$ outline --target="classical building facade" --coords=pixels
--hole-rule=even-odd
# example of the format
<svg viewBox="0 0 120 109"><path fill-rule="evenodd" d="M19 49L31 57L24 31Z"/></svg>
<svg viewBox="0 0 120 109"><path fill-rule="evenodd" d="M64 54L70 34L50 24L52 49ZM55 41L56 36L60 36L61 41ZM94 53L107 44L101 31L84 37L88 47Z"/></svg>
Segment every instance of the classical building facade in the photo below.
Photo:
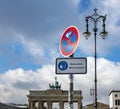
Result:
<svg viewBox="0 0 120 109"><path fill-rule="evenodd" d="M53 109L53 104L54 102L58 102L59 104L59 109L64 109L64 103L68 102L68 91L66 90L61 90L61 84L59 84L59 81L58 83L57 78L55 78L55 84L49 84L49 88L51 89L45 90L32 90L34 91L30 90L29 92L30 92L28 96L27 94L29 104L28 105L28 109L44 109L44 108L46 109L46 108L49 109ZM82 91L78 90L74 90L76 91L73 91L73 102L75 102L79 105L78 106L77 105L78 109L81 109L82 107ZM46 103L47 105L47 107L45 108L44 104Z"/></svg>
<svg viewBox="0 0 120 109"><path fill-rule="evenodd" d="M28 109L44 109L45 105L44 105L46 102L47 106L46 108L49 109L53 109L53 104L54 102L58 102L59 104L59 109L64 109L64 103L68 102L68 91L66 90L61 90L61 84L58 83L56 79L55 84L56 85L52 84L49 84L49 88L51 89L45 90L32 90L34 91L30 90L29 93L29 95L27 95L29 104L28 105ZM77 103L77 105L78 109L81 109L82 107L82 91L78 90L74 90L73 93L73 102Z"/></svg>
<svg viewBox="0 0 120 109"><path fill-rule="evenodd" d="M47 105L47 109L53 109L52 106L52 105L54 102L58 102L59 104L59 109L64 109L64 103L67 102L68 102L68 91L62 90L48 89L49 90L41 91L30 91L30 93L31 94L27 95L29 104L28 108L31 109L44 109L44 104L46 101ZM78 109L81 109L82 105L82 95L81 91L74 91L73 102L77 102L78 104ZM36 107L36 103L38 104Z"/></svg>
<svg viewBox="0 0 120 109"><path fill-rule="evenodd" d="M120 90L112 90L109 95L110 99L110 109L120 109Z"/></svg>

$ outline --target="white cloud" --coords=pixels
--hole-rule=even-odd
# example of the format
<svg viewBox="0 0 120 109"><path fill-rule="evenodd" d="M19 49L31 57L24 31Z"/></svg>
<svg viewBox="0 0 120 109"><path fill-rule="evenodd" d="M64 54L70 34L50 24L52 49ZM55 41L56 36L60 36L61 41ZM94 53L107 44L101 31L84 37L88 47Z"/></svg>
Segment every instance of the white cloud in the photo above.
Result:
<svg viewBox="0 0 120 109"><path fill-rule="evenodd" d="M81 0L71 0L72 2L71 1L72 5L74 5L76 7L77 7ZM67 1L70 3L70 1L68 0Z"/></svg>
<svg viewBox="0 0 120 109"><path fill-rule="evenodd" d="M53 45L52 45L48 47L46 47L40 43L36 40L33 40L27 39L25 36L17 34L16 35L18 38L15 40L20 43L22 47L24 52L26 53L26 55L30 56L31 59L33 63L42 64L46 64L44 63L50 64L52 63L53 64L56 58L59 57L60 53L57 52L59 51L57 51L59 47L60 46L56 47L55 45L53 49Z"/></svg>
<svg viewBox="0 0 120 109"><path fill-rule="evenodd" d="M45 90L49 88L48 84L50 83L54 83L54 77L57 77L59 82L62 83L62 89L64 89L68 90L69 88L69 75L56 75L55 72L55 66L53 65L45 65L41 68L36 70L37 71L31 71L33 70L26 71L20 68L19 69L11 70L8 71L3 74L0 74L0 85L1 97L0 101L3 102L11 102L20 103L27 102L27 98L26 95L29 94L29 90L36 90L34 89L41 90ZM120 63L115 63L110 61L103 58L99 58L97 62L97 66L98 82L98 100L99 100L103 102L108 103L109 99L109 94L111 90L119 88L118 87L117 83L120 83L119 77L120 69ZM90 89L93 88L94 84L94 58L88 57L87 59L88 65L87 74L83 75L74 75L74 89L81 90L82 90L83 94L83 104L90 103L92 98L91 96L90 98ZM22 96L21 94L22 91Z"/></svg>
<svg viewBox="0 0 120 109"><path fill-rule="evenodd" d="M19 40L23 45L26 51L34 57L38 57L37 58L44 56L44 50L43 52L42 47L39 46L41 45L36 42L30 40L30 42L27 38L26 40L25 37L21 36L20 35Z"/></svg>
<svg viewBox="0 0 120 109"><path fill-rule="evenodd" d="M103 3L106 7L117 9L119 9L120 7L119 8L120 1L118 0L104 0Z"/></svg>
<svg viewBox="0 0 120 109"><path fill-rule="evenodd" d="M85 31L85 27L86 23L85 20L85 16L92 15L94 13L93 9L96 8L98 9L97 12L99 15L107 15L106 18L106 30L108 33L108 37L107 35L106 40L103 41L100 35L99 34L102 30L102 20L99 21L101 22L98 22L97 28L98 26L97 39L97 52L98 54L103 56L104 55L112 54L113 49L116 48L120 47L119 41L120 39L119 35L120 27L120 10L119 12L120 8L119 5L120 1L118 0L101 0L103 1L95 0L91 0L91 3L90 8L87 9L87 11L83 11L82 15L80 12L80 29L81 35L80 42L79 46L82 52L86 54L90 54L89 55L94 53L94 36L93 27L94 25L92 21L89 21L89 30L91 33L91 34L90 38L86 41L83 39L83 35L81 34Z"/></svg>
<svg viewBox="0 0 120 109"><path fill-rule="evenodd" d="M107 46L111 46L109 47L114 46L120 46L119 42L120 38L119 36L120 26L120 19L119 21L120 17L120 10L119 12L120 8L119 6L120 2L119 0L105 0L102 2L104 7L105 7L105 8L104 12L105 11L107 15L107 24L106 25L109 33L108 36L110 37L109 40L109 45ZM112 42L112 45L111 44Z"/></svg>
<svg viewBox="0 0 120 109"><path fill-rule="evenodd" d="M24 7L23 5L23 1L16 2L12 2L12 1L7 3L3 1L0 4L3 9L0 12L3 13L2 18L0 21L1 22L0 33L1 38L0 43L5 43L2 45L7 45L6 41L7 42L12 43L16 41L16 40L21 42L22 43L24 47L26 52L32 56L32 61L38 63L42 62L46 63L48 59L53 59L50 57L57 57L59 54L57 50L59 49L58 44L57 44L60 39L61 36L66 27L73 25L77 26L80 31L81 37L80 35L80 40L79 47L82 52L86 54L90 54L94 52L94 45L93 38L91 38L86 42L82 37L82 32L85 31L85 17L86 15L90 15L94 12L92 9L95 2L97 7L98 5L98 12L101 14L108 14L107 19L106 21L109 22L105 25L108 25L106 29L109 32L108 37L106 41L102 41L102 39L97 40L97 52L102 55L105 54L115 47L120 46L119 41L120 38L118 34L119 34L119 29L120 31L119 25L115 24L119 22L119 8L117 4L120 2L117 0L113 0L107 1L109 0L99 1L99 3L98 4L96 0L91 0L90 3L90 8L84 10L88 10L82 13L79 13L78 8L81 2L81 0L61 1L45 2L47 1L38 1L34 2L30 1L28 6L28 0L25 1L27 2L24 2ZM11 56L11 60L16 60L14 54ZM53 63L53 60L50 60L50 63ZM12 15L11 17L9 13L13 14ZM8 10L5 10L7 6ZM4 49L2 49L4 55ZM115 5L110 5L113 3ZM84 9L84 7L82 4L83 8L81 9ZM19 58L21 59L23 55ZM45 56L48 55L48 58ZM92 33L91 37L92 37L93 33ZM9 4L8 6L6 5ZM100 30L101 32L101 27ZM5 42L3 41L6 40Z"/></svg>
<svg viewBox="0 0 120 109"><path fill-rule="evenodd" d="M77 7L81 0L71 0L73 1L66 0L69 2L63 1L56 1L50 2L43 0L44 1L35 2L29 1L29 5L27 0L23 2L19 1L15 2L8 1L7 5L5 1L0 3L2 10L0 10L0 18L1 16L0 24L1 22L0 29L0 39L1 37L0 43L9 44L5 42L11 43L17 40L22 44L25 51L26 51L25 55L30 54L35 62L41 64L53 64L51 65L43 65L42 68L35 70L37 71L32 71L32 69L27 71L21 68L17 69L9 70L0 75L0 101L7 102L26 102L27 98L26 99L26 95L29 89L48 89L48 83L54 82L54 77L57 76L59 81L62 83L62 89L69 89L69 80L68 75L57 75L55 74L53 62L55 62L55 58L60 56L57 50L59 49L58 42L60 39L62 33L67 26L73 25L77 26L80 30L81 34L79 46L80 50L86 54L90 54L94 52L94 46L93 37L86 41L83 38L82 33L85 29L85 19L84 19L86 15L90 15L94 11L90 9L95 7L91 7L94 5L98 8L98 13L103 14L107 14L106 24L107 28L106 29L109 33L107 40L104 41L100 38L97 42L97 52L102 54L106 54L106 52L111 51L111 48L120 46L119 41L120 21L119 23L120 15L119 7L120 1L118 0L104 0L99 2L95 0L90 1L93 5L89 8L85 10L88 10L82 13L78 13ZM108 97L109 91L117 88L117 83L119 83L120 63L115 63L105 59L100 58L97 65L98 83L98 89L99 99L104 101L108 103ZM80 75L74 76L74 89L82 89L84 98L82 103L88 103L92 99L89 95L89 89L94 86L94 58L88 57L88 73L85 75ZM7 49L7 52L3 52L3 54L9 54ZM13 54L9 59L15 58ZM23 95L20 95L22 91ZM21 60L17 60L18 62ZM20 58L21 59L24 57Z"/></svg>

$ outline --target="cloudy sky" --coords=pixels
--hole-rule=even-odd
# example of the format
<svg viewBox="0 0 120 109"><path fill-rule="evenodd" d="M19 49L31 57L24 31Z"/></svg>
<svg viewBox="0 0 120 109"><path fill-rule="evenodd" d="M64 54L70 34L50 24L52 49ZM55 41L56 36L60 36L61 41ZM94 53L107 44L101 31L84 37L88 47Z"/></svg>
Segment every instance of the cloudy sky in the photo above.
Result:
<svg viewBox="0 0 120 109"><path fill-rule="evenodd" d="M92 103L93 99L90 95L90 89L94 87L94 49L93 24L94 23L90 22L89 31L92 33L90 38L87 41L82 34L85 30L85 16L92 15L94 11L92 9L97 8L98 14L103 15L107 15L106 24L106 31L109 33L105 41L102 39L99 34L102 30L102 22L100 21L98 22L97 45L97 62L98 96L98 101L100 101L109 104L109 94L111 90L120 90L118 86L120 82L119 76L120 70L120 38L119 34L120 30L120 0L0 0L0 102L11 103L11 102L18 103L27 103L27 99L26 95L28 95L30 90L45 90L49 88L48 83L54 83L54 78L57 77L59 82L62 83L62 89L69 90L69 75L55 75L55 60L59 57L63 57L60 53L59 49L59 45L60 39L64 31L67 27L72 25L76 26L79 30L80 36L80 40L77 48L74 54L74 57L87 57L87 62L88 66L87 70L87 74L83 75L74 75L74 89L82 90L83 98L83 104Z"/></svg>

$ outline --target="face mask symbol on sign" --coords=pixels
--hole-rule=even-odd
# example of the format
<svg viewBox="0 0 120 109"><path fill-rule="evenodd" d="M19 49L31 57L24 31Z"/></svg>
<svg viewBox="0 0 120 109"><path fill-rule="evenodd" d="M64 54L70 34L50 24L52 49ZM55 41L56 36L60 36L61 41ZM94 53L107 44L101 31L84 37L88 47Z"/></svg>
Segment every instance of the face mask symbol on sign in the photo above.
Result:
<svg viewBox="0 0 120 109"><path fill-rule="evenodd" d="M67 62L63 61L62 61L58 64L58 68L63 71L64 69L65 71L68 67L68 66Z"/></svg>

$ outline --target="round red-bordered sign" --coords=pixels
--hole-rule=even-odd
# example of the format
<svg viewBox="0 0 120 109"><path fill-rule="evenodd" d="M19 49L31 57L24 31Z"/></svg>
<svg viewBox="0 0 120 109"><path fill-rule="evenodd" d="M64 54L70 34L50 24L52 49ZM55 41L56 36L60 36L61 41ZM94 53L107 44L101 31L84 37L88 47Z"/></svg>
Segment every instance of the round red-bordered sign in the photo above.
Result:
<svg viewBox="0 0 120 109"><path fill-rule="evenodd" d="M79 40L79 32L77 28L78 27L72 26L71 26L67 28L64 32L61 38L60 43L60 51L63 56L67 57L73 54L77 47Z"/></svg>

